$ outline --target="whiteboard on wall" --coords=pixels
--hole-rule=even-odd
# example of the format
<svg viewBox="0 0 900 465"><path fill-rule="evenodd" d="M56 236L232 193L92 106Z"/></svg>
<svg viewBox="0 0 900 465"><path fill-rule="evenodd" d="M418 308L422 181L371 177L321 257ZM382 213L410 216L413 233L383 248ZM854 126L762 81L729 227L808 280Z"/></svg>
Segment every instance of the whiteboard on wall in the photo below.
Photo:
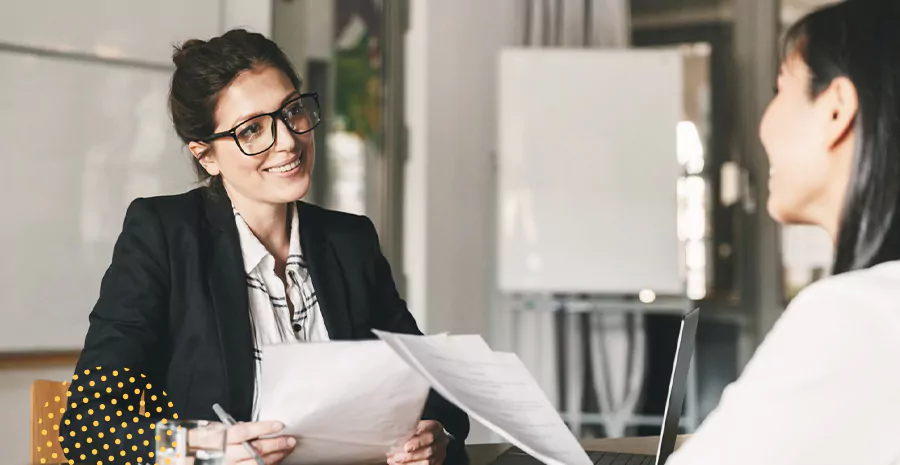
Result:
<svg viewBox="0 0 900 465"><path fill-rule="evenodd" d="M127 205L136 197L182 192L197 186L188 155L176 137L166 109L173 45L191 38L208 39L236 26L272 35L272 2L267 0L78 0L32 0L7 4L0 15L0 141L4 161L0 174L0 203L4 216L0 228L4 259L0 261L0 352L80 349L88 326L88 315L97 298L102 275L108 267L114 243L119 234Z"/></svg>
<svg viewBox="0 0 900 465"><path fill-rule="evenodd" d="M81 348L87 328L88 315L97 298L101 278L109 263L113 246L122 226L126 206L136 197L184 191L196 185L189 158L175 134L165 109L170 73L109 64L0 52L0 69L13 71L0 74L0 144L4 162L0 178L0 210L3 214L0 242L3 248L0 264L0 311L4 317L0 330L0 352Z"/></svg>
<svg viewBox="0 0 900 465"><path fill-rule="evenodd" d="M500 57L498 127L498 281L501 291L618 294L632 294L648 289L662 295L680 295L684 293L683 252L677 233L677 181L682 171L676 156L676 125L683 117L682 56L676 50L553 50L517 49L503 51Z"/></svg>

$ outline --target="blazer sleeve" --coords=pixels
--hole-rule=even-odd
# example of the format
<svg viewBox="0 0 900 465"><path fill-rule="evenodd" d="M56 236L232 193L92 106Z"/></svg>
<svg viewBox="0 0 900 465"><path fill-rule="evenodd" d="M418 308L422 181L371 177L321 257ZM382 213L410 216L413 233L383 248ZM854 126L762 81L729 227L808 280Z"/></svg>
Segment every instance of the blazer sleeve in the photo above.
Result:
<svg viewBox="0 0 900 465"><path fill-rule="evenodd" d="M370 219L366 218L366 227L374 263L375 296L380 301L374 306L379 312L374 322L375 329L398 333L421 334L413 315L409 312L406 302L399 296L389 263L382 252L376 230ZM432 390L429 394L423 412L422 419L439 421L458 443L463 443L468 435L470 427L469 419L466 413Z"/></svg>
<svg viewBox="0 0 900 465"><path fill-rule="evenodd" d="M136 463L138 457L149 464L154 441L153 426L158 418L166 414L170 405L165 401L159 386L151 386L161 378L153 374L165 372L153 362L165 359L169 344L165 343L167 306L169 291L169 274L165 238L158 215L149 200L137 199L129 206L121 233L115 245L111 263L102 280L99 298L89 317L90 325L69 392L67 409L59 425L61 445L67 458L76 462L116 461ZM149 412L148 416L138 414L142 406Z"/></svg>

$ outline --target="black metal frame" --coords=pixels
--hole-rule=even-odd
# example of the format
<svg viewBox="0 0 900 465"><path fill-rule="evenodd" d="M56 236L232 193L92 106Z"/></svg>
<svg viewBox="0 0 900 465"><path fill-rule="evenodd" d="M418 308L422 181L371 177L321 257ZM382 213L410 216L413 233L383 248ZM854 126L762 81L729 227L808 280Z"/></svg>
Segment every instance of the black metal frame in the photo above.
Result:
<svg viewBox="0 0 900 465"><path fill-rule="evenodd" d="M219 139L230 136L238 147L241 152L248 156L254 156L269 150L275 143L277 139L277 130L276 125L278 119L282 120L290 131L298 135L310 132L316 128L322 120L321 115L321 107L317 92L301 94L295 98L291 99L278 109L272 112L255 115L240 122L231 129L226 131L215 133L197 141L207 143ZM272 143L264 149L254 153L249 153L243 149L239 141L236 133L238 128L250 121L264 116L268 116L272 118ZM318 120L308 129L303 131L297 131L293 129L284 112L287 107L296 102L308 97L312 97L315 102L318 116Z"/></svg>

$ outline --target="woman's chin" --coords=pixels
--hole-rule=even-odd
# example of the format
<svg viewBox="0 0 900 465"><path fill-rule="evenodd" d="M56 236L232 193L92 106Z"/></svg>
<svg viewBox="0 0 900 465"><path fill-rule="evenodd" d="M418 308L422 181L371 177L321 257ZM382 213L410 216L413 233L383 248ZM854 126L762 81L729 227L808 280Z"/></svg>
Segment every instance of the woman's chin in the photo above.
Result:
<svg viewBox="0 0 900 465"><path fill-rule="evenodd" d="M790 218L791 216L785 207L777 201L774 197L770 196L767 202L767 210L770 217L775 221L782 224L791 224Z"/></svg>
<svg viewBox="0 0 900 465"><path fill-rule="evenodd" d="M276 196L281 202L286 203L297 201L305 197L308 193L311 183L310 176L304 173L287 180L283 180L287 182L278 183L282 185L276 186Z"/></svg>
<svg viewBox="0 0 900 465"><path fill-rule="evenodd" d="M308 181L301 186L297 186L293 189L288 192L286 192L289 202L297 201L301 200L306 197L309 191L310 185Z"/></svg>
<svg viewBox="0 0 900 465"><path fill-rule="evenodd" d="M767 210L770 217L775 221L783 225L807 225L816 223L810 219L809 215L805 214L803 209L787 204L778 201L778 198L770 196L767 203Z"/></svg>

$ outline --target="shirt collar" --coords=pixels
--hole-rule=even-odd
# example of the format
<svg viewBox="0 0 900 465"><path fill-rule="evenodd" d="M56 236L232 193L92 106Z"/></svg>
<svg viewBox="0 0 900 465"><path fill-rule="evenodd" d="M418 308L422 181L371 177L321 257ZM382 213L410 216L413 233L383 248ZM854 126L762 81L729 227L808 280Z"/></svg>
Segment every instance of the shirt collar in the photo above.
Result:
<svg viewBox="0 0 900 465"><path fill-rule="evenodd" d="M262 261L271 255L265 247L258 239L243 219L238 211L232 206L236 224L238 230L242 252L245 272L248 274L259 266ZM303 255L300 244L299 225L297 208L295 203L291 203L291 220L289 254Z"/></svg>

